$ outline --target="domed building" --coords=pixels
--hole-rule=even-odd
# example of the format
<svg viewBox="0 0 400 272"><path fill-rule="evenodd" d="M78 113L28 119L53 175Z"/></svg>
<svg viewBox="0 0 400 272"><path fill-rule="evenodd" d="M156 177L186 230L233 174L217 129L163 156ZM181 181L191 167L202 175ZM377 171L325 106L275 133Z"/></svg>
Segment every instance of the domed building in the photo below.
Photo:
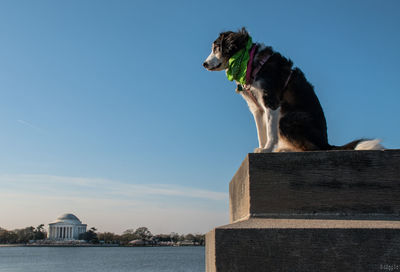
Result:
<svg viewBox="0 0 400 272"><path fill-rule="evenodd" d="M79 234L86 232L87 225L82 223L76 216L70 213L67 213L60 216L53 222L49 224L48 239L55 240L75 240L79 239Z"/></svg>

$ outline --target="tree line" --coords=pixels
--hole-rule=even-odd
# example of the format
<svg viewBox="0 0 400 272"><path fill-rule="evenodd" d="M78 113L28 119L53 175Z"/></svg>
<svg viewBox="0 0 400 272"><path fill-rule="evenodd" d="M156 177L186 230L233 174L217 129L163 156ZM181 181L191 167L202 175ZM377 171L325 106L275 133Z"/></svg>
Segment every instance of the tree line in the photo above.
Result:
<svg viewBox="0 0 400 272"><path fill-rule="evenodd" d="M196 245L205 245L205 234L191 234L181 235L177 233L173 232L169 234L159 234L153 235L147 227L140 227L135 230L133 229L129 229L125 231L120 235L113 233L109 232L99 233L97 235L99 241L103 241L105 243L115 243L123 245L126 245L133 241L138 240L146 241L150 244L170 243L177 243L186 241L187 242L191 242Z"/></svg>
<svg viewBox="0 0 400 272"><path fill-rule="evenodd" d="M201 234L189 234L183 235L173 232L169 234L161 234L153 235L147 227L140 227L135 230L131 229L124 231L121 235L110 232L97 232L96 228L93 227L86 232L79 235L79 239L87 241L88 243L99 244L97 243L113 244L128 245L134 241L142 241L149 245L166 244L176 244L184 242L188 242L194 245L205 245L205 235ZM47 233L44 229L44 224L41 224L35 228L31 226L26 228L13 230L9 231L0 227L0 244L23 244L28 243L31 241L38 241L46 239Z"/></svg>
<svg viewBox="0 0 400 272"><path fill-rule="evenodd" d="M9 231L0 227L0 244L14 244L27 243L32 240L42 240L46 238L47 237L47 233L44 229L44 224L41 224L35 228L31 226L26 228Z"/></svg>

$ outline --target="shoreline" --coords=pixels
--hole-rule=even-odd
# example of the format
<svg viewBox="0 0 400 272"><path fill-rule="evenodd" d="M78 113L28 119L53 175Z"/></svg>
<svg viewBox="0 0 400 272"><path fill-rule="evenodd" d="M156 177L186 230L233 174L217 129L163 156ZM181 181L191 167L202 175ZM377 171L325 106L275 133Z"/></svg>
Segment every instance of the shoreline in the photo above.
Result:
<svg viewBox="0 0 400 272"><path fill-rule="evenodd" d="M0 248L5 247L130 247L134 248L141 247L204 247L204 245L192 245L176 246L147 245L135 246L129 245L109 244L82 244L78 245L64 244L45 244L47 245L41 244L43 245L35 244L0 244Z"/></svg>
<svg viewBox="0 0 400 272"><path fill-rule="evenodd" d="M121 245L115 244L106 245L90 244L73 245L69 244L48 244L44 245L34 244L0 244L0 248L3 247L118 247Z"/></svg>

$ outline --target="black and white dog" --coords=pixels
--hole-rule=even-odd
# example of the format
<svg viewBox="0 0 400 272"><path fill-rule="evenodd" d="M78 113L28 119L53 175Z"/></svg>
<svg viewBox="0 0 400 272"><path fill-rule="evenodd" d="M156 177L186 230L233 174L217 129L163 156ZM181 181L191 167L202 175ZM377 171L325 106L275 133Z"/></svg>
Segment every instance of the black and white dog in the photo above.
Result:
<svg viewBox="0 0 400 272"><path fill-rule="evenodd" d="M254 117L258 133L259 147L253 152L268 152L326 150L364 150L383 149L378 140L356 140L343 146L333 146L328 143L326 120L321 106L312 86L306 79L302 71L298 68L293 68L293 63L271 48L257 43L251 43L251 38L244 27L237 32L222 32L212 45L212 51L203 64L208 71L230 70L232 56L248 52L248 58L245 84L238 84L238 91L246 101Z"/></svg>

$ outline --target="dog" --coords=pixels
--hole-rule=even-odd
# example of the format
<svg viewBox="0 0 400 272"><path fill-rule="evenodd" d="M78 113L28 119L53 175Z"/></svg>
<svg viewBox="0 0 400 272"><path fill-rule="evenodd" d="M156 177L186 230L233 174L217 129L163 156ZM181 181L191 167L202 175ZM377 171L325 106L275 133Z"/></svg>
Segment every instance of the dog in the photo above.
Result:
<svg viewBox="0 0 400 272"><path fill-rule="evenodd" d="M311 84L307 80L301 70L293 65L292 61L284 57L270 47L259 43L253 43L247 29L243 28L236 32L229 31L220 33L219 37L212 43L211 53L202 65L209 71L220 71L225 70L229 80L237 82L237 90L246 101L256 123L259 146L253 151L257 153L270 152L290 152L324 150L379 150L384 148L378 139L373 140L359 139L342 146L335 146L328 143L326 119L323 110Z"/></svg>

